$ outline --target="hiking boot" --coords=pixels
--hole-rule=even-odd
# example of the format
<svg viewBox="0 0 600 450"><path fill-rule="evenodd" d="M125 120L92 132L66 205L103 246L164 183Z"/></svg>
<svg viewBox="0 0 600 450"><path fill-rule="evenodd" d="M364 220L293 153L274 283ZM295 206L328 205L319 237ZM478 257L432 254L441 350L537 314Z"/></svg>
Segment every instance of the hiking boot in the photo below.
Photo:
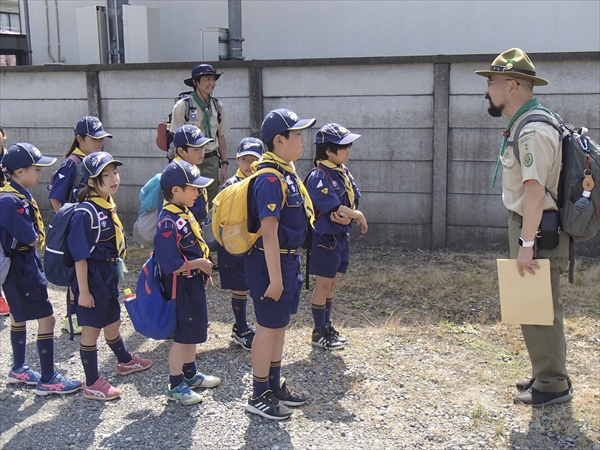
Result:
<svg viewBox="0 0 600 450"><path fill-rule="evenodd" d="M40 374L36 372L29 368L28 364L24 364L18 369L11 369L7 377L8 384L18 384L23 383L30 386L35 386L41 378Z"/></svg>
<svg viewBox="0 0 600 450"><path fill-rule="evenodd" d="M284 380L281 384L281 388L275 393L275 397L279 400L280 404L288 406L300 406L304 404L307 400L307 398L297 391L293 389L288 387Z"/></svg>
<svg viewBox="0 0 600 450"><path fill-rule="evenodd" d="M246 410L251 413L259 415L271 420L283 420L289 418L292 414L291 410L281 403L271 390L268 390L256 398L249 398L248 403L246 406Z"/></svg>
<svg viewBox="0 0 600 450"><path fill-rule="evenodd" d="M82 383L79 381L71 380L63 377L56 372L55 372L51 380L45 383L39 380L36 385L35 394L43 396L53 394L57 394L61 395L70 394L75 392L82 388Z"/></svg>
<svg viewBox="0 0 600 450"><path fill-rule="evenodd" d="M3 296L0 295L0 316L6 316L10 314L10 308L6 300Z"/></svg>
<svg viewBox="0 0 600 450"><path fill-rule="evenodd" d="M203 400L201 395L197 393L192 391L188 385L184 382L183 382L173 389L169 383L166 394L169 401L170 400L177 401L185 405L191 405L199 403Z"/></svg>
<svg viewBox="0 0 600 450"><path fill-rule="evenodd" d="M231 336L232 336L234 342L239 345L244 349L250 351L252 347L252 343L255 335L255 330L251 327L244 331L238 334L237 324L234 324L233 327Z"/></svg>
<svg viewBox="0 0 600 450"><path fill-rule="evenodd" d="M199 372L195 372L197 373L190 379L184 378L184 382L190 389L203 388L210 388L218 386L222 380L218 377L210 375L206 375Z"/></svg>
<svg viewBox="0 0 600 450"><path fill-rule="evenodd" d="M348 339L339 333L332 325L331 321L326 324L329 326L329 327L332 334L336 337L338 341L344 344L348 343Z"/></svg>
<svg viewBox="0 0 600 450"><path fill-rule="evenodd" d="M77 317L76 314L72 314L73 332L75 334L81 334L82 332L82 327L78 325ZM62 330L64 330L70 334L69 317L67 316L63 318L61 325Z"/></svg>
<svg viewBox="0 0 600 450"><path fill-rule="evenodd" d="M149 359L140 358L132 353L130 353L132 358L130 362L124 363L117 361L116 366L116 372L122 375L125 375L145 370L152 366L152 361Z"/></svg>
<svg viewBox="0 0 600 450"><path fill-rule="evenodd" d="M326 325L325 326L318 328L313 329L312 336L312 345L317 347L321 347L328 350L341 349L345 347L345 344L339 341L336 336L331 333L331 328Z"/></svg>
<svg viewBox="0 0 600 450"><path fill-rule="evenodd" d="M532 387L528 390L517 394L514 398L514 403L520 403L537 408L547 406L554 404L559 404L568 402L572 397L568 388L566 391L553 393L547 392L542 392Z"/></svg>
<svg viewBox="0 0 600 450"><path fill-rule="evenodd" d="M84 382L83 389L83 394L84 398L93 400L108 401L113 400L117 398L122 394L122 390L119 388L115 388L102 377L99 377L95 383L88 387Z"/></svg>
<svg viewBox="0 0 600 450"><path fill-rule="evenodd" d="M516 387L519 392L527 391L528 390L533 387L534 381L535 383L535 378L530 378L528 379L522 380L516 383ZM568 388L570 393L572 394L574 390L571 382L570 377L567 377Z"/></svg>

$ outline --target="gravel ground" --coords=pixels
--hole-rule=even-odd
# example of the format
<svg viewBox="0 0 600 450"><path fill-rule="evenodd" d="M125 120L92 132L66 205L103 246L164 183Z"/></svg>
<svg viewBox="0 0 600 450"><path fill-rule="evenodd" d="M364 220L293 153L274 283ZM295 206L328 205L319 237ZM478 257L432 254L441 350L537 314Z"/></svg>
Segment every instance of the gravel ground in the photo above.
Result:
<svg viewBox="0 0 600 450"><path fill-rule="evenodd" d="M200 405L186 406L167 401L164 394L168 377L167 356L170 341L153 341L135 333L124 308L122 333L130 350L155 361L150 370L123 377L114 372L115 357L101 337L99 341L100 374L124 391L121 399L107 403L85 400L80 392L67 396L37 397L31 387L6 385L0 389L0 442L3 449L322 449L490 449L497 448L532 449L600 449L598 420L588 420L597 413L600 396L597 373L600 330L596 319L592 321L586 334L573 332L568 336L570 352L575 351L585 360L574 367L575 398L571 403L538 411L512 404L514 380L527 375L527 355L511 351L509 342L521 339L519 329L495 323L463 327L442 326L431 323L372 323L368 318L339 316L339 328L351 341L345 350L330 353L310 346L309 294L304 291L301 309L288 330L282 372L290 385L310 396L308 404L295 410L291 419L276 423L245 412L244 405L251 391L251 355L231 342L232 316L228 294L212 287L208 292L210 321L208 342L198 346L198 369L222 377L221 386L203 392L204 400ZM56 332L56 362L58 370L69 377L84 379L79 357L78 338L70 342L66 333ZM0 371L8 372L11 362L9 318L0 318ZM34 369L39 369L34 337L36 325L29 322L27 360ZM64 316L64 289L50 290L57 317ZM121 287L134 287L134 274Z"/></svg>

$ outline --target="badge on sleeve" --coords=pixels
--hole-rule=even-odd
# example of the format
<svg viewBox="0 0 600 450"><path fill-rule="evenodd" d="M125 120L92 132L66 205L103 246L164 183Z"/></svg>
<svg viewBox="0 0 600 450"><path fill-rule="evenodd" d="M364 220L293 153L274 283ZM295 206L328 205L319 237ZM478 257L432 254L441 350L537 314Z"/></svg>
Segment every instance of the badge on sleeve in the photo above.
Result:
<svg viewBox="0 0 600 450"><path fill-rule="evenodd" d="M178 230L180 230L186 225L186 221L182 218L179 218L176 223L178 228Z"/></svg>
<svg viewBox="0 0 600 450"><path fill-rule="evenodd" d="M197 113L196 109L190 109L189 114L190 114L190 118L191 120L195 120L197 117Z"/></svg>
<svg viewBox="0 0 600 450"><path fill-rule="evenodd" d="M275 210L276 206L276 204L268 204L267 207L269 210L273 212Z"/></svg>
<svg viewBox="0 0 600 450"><path fill-rule="evenodd" d="M533 163L533 155L530 153L526 153L524 159L524 163L525 167L531 167L531 166Z"/></svg>
<svg viewBox="0 0 600 450"><path fill-rule="evenodd" d="M319 180L319 181L316 187L317 189L322 187L323 185L322 180Z"/></svg>
<svg viewBox="0 0 600 450"><path fill-rule="evenodd" d="M328 188L325 188L321 190L322 193L326 195L328 194Z"/></svg>

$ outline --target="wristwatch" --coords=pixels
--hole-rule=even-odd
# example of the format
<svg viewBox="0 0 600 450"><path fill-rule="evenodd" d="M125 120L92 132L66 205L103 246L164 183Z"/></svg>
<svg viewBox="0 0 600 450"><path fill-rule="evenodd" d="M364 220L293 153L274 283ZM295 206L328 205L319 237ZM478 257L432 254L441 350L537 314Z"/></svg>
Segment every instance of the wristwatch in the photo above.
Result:
<svg viewBox="0 0 600 450"><path fill-rule="evenodd" d="M526 248L529 247L533 247L535 243L535 240L530 241L526 241L521 237L519 237L519 245Z"/></svg>
<svg viewBox="0 0 600 450"><path fill-rule="evenodd" d="M221 160L220 163L221 161L221 165L229 165L229 161L227 160Z"/></svg>

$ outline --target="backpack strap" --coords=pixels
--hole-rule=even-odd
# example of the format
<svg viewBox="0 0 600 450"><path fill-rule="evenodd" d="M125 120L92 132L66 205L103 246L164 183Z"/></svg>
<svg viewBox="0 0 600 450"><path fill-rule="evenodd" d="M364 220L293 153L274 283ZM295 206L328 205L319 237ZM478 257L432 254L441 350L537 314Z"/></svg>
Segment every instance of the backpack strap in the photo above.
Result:
<svg viewBox="0 0 600 450"><path fill-rule="evenodd" d="M96 209L90 202L84 201L79 204L74 211L80 210L85 211L89 214L92 220L92 232L96 229L96 234L94 240L94 245L90 248L90 253L94 251L95 248L99 241L101 232L100 220L98 211Z"/></svg>
<svg viewBox="0 0 600 450"><path fill-rule="evenodd" d="M182 238L178 232L178 228L176 222L172 218L168 217L164 217L158 222L157 227L159 227L165 222L170 222L173 226L175 231L176 239L178 250L184 260L188 274L192 273L191 272L191 267L187 258L183 254L179 245ZM172 290L171 295L171 299L175 299L176 297L177 284L176 282L177 272L174 272L173 275Z"/></svg>
<svg viewBox="0 0 600 450"><path fill-rule="evenodd" d="M21 199L16 195L10 192L2 190L0 190L0 197L5 196L11 198L20 204L21 203ZM12 240L10 248L8 249L8 253L5 249L5 255L10 258L10 257L16 248L18 243L17 239L13 237Z"/></svg>
<svg viewBox="0 0 600 450"><path fill-rule="evenodd" d="M564 122L561 117L547 109L541 108L542 113L529 115L519 122L515 130L511 135L509 141L508 139L507 146L513 146L513 151L518 162L521 163L520 158L520 154L518 146L518 140L521 132L525 125L534 122L542 122L547 123L554 127L558 132L560 142L570 132L566 127Z"/></svg>
<svg viewBox="0 0 600 450"><path fill-rule="evenodd" d="M71 160L75 163L76 167L76 174L72 184L71 187L70 191L72 192L78 187L81 182L82 178L82 159L72 153L66 158Z"/></svg>

